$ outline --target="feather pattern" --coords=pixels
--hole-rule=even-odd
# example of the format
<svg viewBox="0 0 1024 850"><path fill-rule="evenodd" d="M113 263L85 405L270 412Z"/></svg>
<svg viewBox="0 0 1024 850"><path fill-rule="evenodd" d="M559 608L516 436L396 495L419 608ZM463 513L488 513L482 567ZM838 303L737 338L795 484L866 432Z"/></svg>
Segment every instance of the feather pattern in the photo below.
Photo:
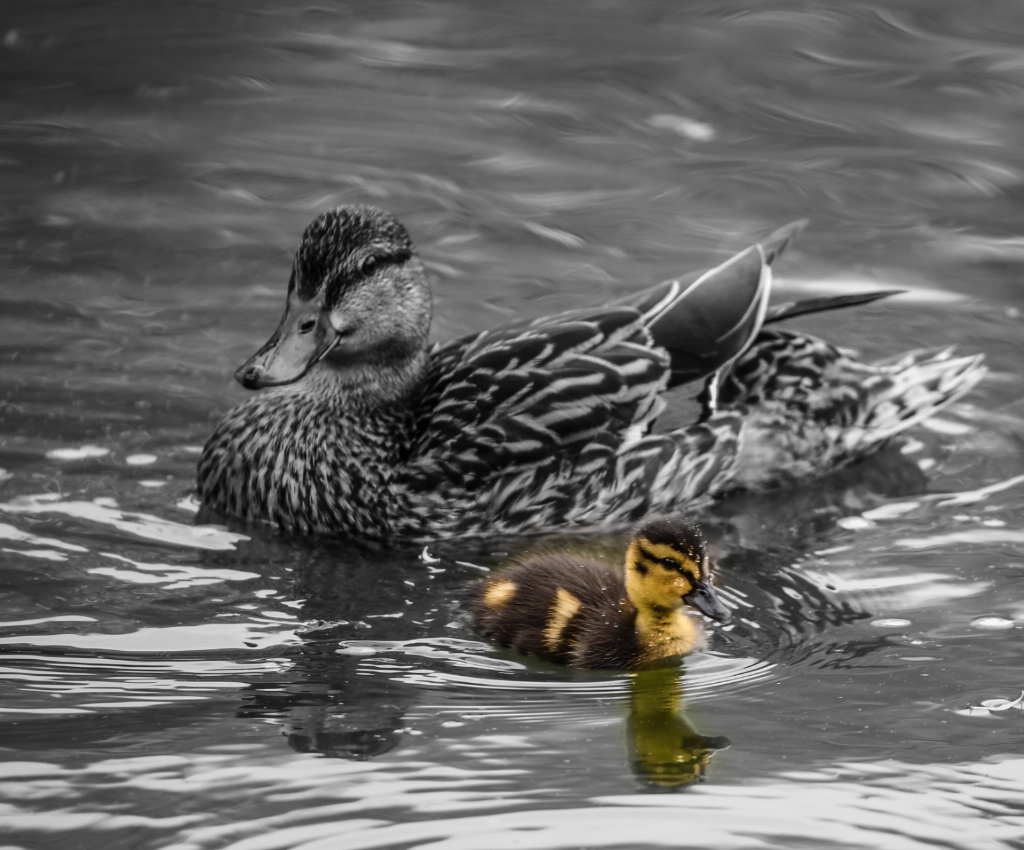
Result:
<svg viewBox="0 0 1024 850"><path fill-rule="evenodd" d="M350 207L324 214L349 221L309 227L300 252L306 265L334 269L320 285L291 293L286 317L269 343L238 371L243 384L270 387L226 414L207 443L199 465L198 488L203 503L215 512L298 531L413 539L486 532L526 532L573 526L624 526L647 514L697 506L735 488L774 486L856 460L967 392L985 373L979 357L955 358L948 352L913 352L896 361L867 365L816 338L773 327L781 319L871 301L890 292L795 302L770 309L771 265L803 223L786 227L708 272L663 283L610 305L508 324L426 349L427 286L411 244L397 220L374 207ZM718 404L699 421L663 434L652 431L670 387L718 374ZM349 254L365 255L366 242L383 254L374 277L339 283L329 275L347 273ZM330 239L331 263L311 264L315 239ZM380 319L380 303L389 303L394 329ZM303 336L315 321L319 333Z"/></svg>

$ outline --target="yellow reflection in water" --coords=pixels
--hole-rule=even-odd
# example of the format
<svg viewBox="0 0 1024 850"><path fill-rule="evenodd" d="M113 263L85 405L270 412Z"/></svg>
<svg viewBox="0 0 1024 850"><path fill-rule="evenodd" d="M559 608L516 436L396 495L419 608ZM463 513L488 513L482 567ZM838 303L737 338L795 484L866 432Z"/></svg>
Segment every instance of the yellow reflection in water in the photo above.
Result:
<svg viewBox="0 0 1024 850"><path fill-rule="evenodd" d="M633 768L640 777L659 787L672 788L688 785L703 778L709 762L716 751L729 745L728 739L721 736L705 736L696 731L682 712L682 691L677 668L661 667L636 672L630 676L630 712L627 725Z"/></svg>

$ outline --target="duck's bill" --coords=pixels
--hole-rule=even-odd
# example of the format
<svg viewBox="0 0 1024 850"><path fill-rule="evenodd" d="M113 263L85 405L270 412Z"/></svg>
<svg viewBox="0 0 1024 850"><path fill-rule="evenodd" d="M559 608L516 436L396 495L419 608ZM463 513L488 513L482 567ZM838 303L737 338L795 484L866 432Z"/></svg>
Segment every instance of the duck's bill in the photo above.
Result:
<svg viewBox="0 0 1024 850"><path fill-rule="evenodd" d="M728 622L731 618L731 613L720 600L709 581L702 581L683 599L689 604L706 616L717 621Z"/></svg>
<svg viewBox="0 0 1024 850"><path fill-rule="evenodd" d="M334 347L338 339L319 298L302 302L293 291L289 297L284 315L278 327L268 341L234 373L235 379L249 390L289 384L300 379Z"/></svg>

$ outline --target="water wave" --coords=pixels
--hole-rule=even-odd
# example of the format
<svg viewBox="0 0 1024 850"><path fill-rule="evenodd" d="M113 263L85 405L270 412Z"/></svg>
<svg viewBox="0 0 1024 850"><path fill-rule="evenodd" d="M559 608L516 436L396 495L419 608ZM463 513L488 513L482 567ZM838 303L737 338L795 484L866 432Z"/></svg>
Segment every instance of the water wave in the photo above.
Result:
<svg viewBox="0 0 1024 850"><path fill-rule="evenodd" d="M210 550L233 550L237 542L250 539L245 535L208 525L187 525L145 513L120 510L111 498L101 497L89 501L65 500L53 493L23 496L0 504L0 511L10 514L34 516L48 514L59 514L91 524L110 527L136 537L171 545Z"/></svg>

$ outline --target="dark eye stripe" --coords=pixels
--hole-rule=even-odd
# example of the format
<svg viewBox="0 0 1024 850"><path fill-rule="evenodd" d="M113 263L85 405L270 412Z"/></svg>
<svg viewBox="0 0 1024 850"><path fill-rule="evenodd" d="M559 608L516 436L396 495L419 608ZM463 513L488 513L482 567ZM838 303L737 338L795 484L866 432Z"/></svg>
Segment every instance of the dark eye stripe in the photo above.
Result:
<svg viewBox="0 0 1024 850"><path fill-rule="evenodd" d="M357 275L367 277L380 271L384 266L401 263L411 258L412 254L411 250L396 248L390 245L377 245L372 249L373 253L368 253L361 259L356 262L354 268Z"/></svg>
<svg viewBox="0 0 1024 850"><path fill-rule="evenodd" d="M638 545L640 554L648 561L652 563L659 563L659 559L648 549L641 544Z"/></svg>
<svg viewBox="0 0 1024 850"><path fill-rule="evenodd" d="M685 570L681 564L674 559L668 558L661 558L655 555L648 549L639 543L639 550L641 554L648 562L661 565L663 567L680 573L689 576L689 571Z"/></svg>

